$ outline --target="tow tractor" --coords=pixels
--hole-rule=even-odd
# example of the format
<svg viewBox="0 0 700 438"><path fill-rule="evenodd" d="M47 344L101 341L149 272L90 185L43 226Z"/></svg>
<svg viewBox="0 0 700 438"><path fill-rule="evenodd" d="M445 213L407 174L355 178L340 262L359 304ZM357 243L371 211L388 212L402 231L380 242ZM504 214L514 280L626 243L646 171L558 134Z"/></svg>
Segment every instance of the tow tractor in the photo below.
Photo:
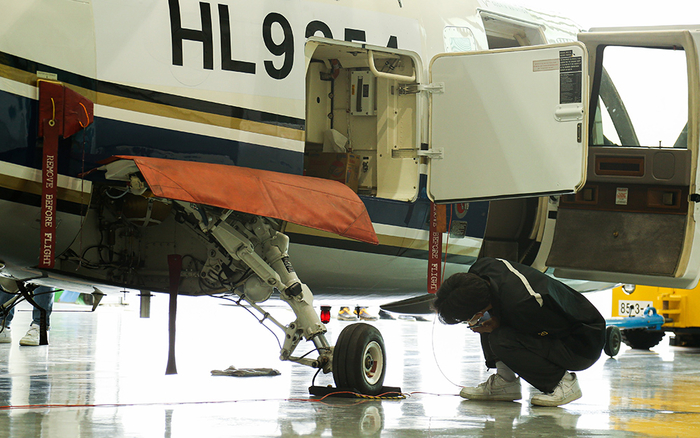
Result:
<svg viewBox="0 0 700 438"><path fill-rule="evenodd" d="M613 357L618 353L622 342L634 348L641 349L647 349L658 344L664 334L660 330L665 321L663 316L659 315L655 307L646 307L640 316L617 317L606 319L606 340L604 351L608 356Z"/></svg>
<svg viewBox="0 0 700 438"><path fill-rule="evenodd" d="M634 349L648 349L658 345L668 331L673 334L669 341L671 346L700 347L700 300L699 287L692 289L681 289L625 284L612 289L612 306L613 318L607 319L606 345L605 352L611 357L617 354L622 342Z"/></svg>

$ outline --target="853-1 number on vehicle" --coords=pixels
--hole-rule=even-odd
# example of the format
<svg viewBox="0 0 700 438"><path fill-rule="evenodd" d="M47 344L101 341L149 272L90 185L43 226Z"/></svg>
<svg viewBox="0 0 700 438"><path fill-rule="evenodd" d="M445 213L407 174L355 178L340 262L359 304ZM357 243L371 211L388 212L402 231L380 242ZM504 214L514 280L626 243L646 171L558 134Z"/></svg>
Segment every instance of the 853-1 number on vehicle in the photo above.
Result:
<svg viewBox="0 0 700 438"><path fill-rule="evenodd" d="M654 306L652 301L643 301L623 300L619 300L618 303L618 311L620 316L641 316L646 308Z"/></svg>

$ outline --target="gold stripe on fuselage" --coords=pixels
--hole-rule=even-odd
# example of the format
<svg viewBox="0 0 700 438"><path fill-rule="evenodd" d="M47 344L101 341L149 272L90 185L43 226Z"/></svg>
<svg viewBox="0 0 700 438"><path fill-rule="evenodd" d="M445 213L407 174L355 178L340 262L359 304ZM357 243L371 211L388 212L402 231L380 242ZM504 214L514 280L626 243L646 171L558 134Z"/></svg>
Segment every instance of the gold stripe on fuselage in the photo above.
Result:
<svg viewBox="0 0 700 438"><path fill-rule="evenodd" d="M304 141L305 137L305 131L252 121L189 109L128 98L102 93L97 93L96 104L131 111L209 125L293 140Z"/></svg>
<svg viewBox="0 0 700 438"><path fill-rule="evenodd" d="M7 189L19 191L36 195L41 195L41 183L37 181L29 180L8 175L0 174L0 187ZM83 191L79 191L59 186L57 189L57 195L59 200L61 200L85 205L89 205L91 195L89 192Z"/></svg>
<svg viewBox="0 0 700 438"><path fill-rule="evenodd" d="M141 113L231 129L281 138L290 140L305 141L305 131L266 123L247 120L168 105L128 98L105 93L100 93L71 84L62 82L65 86L87 98L96 104ZM12 67L0 64L0 76L18 82L32 86L37 86L37 75Z"/></svg>
<svg viewBox="0 0 700 438"><path fill-rule="evenodd" d="M37 75L15 68L2 64L0 64L0 76L21 83L29 85L36 86L37 84Z"/></svg>

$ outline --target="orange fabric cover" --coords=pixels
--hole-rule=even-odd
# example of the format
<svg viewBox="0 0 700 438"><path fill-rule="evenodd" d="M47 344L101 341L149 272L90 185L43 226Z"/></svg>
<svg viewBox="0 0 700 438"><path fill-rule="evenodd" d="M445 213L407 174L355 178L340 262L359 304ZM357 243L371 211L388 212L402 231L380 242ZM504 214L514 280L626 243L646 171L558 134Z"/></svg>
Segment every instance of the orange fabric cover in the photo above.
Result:
<svg viewBox="0 0 700 438"><path fill-rule="evenodd" d="M282 220L369 243L379 244L365 206L356 194L347 186L339 182L323 179L234 166L135 156L116 156L121 159L134 160L155 196L208 205Z"/></svg>

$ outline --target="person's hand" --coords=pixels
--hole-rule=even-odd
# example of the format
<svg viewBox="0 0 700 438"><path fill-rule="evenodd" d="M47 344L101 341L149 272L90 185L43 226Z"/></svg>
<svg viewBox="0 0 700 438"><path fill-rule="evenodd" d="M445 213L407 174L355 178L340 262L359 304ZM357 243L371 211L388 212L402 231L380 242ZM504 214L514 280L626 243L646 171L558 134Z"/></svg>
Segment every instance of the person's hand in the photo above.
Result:
<svg viewBox="0 0 700 438"><path fill-rule="evenodd" d="M497 318L493 317L483 322L483 324L471 328L473 332L480 333L490 333L494 330L498 328L500 324Z"/></svg>

